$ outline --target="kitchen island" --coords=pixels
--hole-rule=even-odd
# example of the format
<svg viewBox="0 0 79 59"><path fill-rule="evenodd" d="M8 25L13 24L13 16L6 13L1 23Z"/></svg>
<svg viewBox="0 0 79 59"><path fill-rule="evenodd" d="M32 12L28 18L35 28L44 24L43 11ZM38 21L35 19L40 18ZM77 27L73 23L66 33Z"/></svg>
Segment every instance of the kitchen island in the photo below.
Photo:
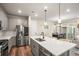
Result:
<svg viewBox="0 0 79 59"><path fill-rule="evenodd" d="M38 52L42 47L43 48L50 52L50 55L57 56L64 55L64 53L67 53L68 56L69 54L70 49L74 48L76 45L76 44L64 41L58 40L54 38L44 37L46 38L42 39L46 41L40 41L42 42L35 40L38 38L40 38L40 36L32 36L30 42L30 43L33 47L33 45L34 44L36 45L36 48L35 47L34 45L35 50L34 48L34 50L38 53L36 53L34 54L39 55L39 53L40 52ZM31 40L33 41L35 42L33 42L32 44ZM41 46L41 48L40 48L37 46ZM37 44L33 43L36 42L36 43ZM37 50L37 49L38 49L39 50Z"/></svg>

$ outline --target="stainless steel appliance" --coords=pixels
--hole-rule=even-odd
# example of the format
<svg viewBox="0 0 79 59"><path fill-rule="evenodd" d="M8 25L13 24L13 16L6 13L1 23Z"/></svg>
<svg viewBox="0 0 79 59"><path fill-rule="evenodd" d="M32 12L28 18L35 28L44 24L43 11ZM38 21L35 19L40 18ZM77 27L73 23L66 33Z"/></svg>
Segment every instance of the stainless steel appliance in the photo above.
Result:
<svg viewBox="0 0 79 59"><path fill-rule="evenodd" d="M22 25L16 25L16 45L19 46L27 44L26 43L24 36L28 36L28 27L26 27Z"/></svg>
<svg viewBox="0 0 79 59"><path fill-rule="evenodd" d="M29 27L24 27L24 36L28 36L29 34Z"/></svg>
<svg viewBox="0 0 79 59"><path fill-rule="evenodd" d="M0 40L0 55L3 56L7 56L8 54L8 40Z"/></svg>

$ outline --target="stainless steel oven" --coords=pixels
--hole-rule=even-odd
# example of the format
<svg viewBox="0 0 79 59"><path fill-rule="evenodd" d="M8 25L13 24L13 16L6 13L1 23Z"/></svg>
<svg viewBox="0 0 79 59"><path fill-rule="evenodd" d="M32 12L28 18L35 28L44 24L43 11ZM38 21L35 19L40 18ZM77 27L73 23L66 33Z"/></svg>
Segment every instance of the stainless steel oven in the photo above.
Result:
<svg viewBox="0 0 79 59"><path fill-rule="evenodd" d="M0 44L1 48L0 47L1 51L0 49L1 53L0 52L1 55L2 56L7 56L8 54L8 40L0 40Z"/></svg>
<svg viewBox="0 0 79 59"><path fill-rule="evenodd" d="M24 26L25 25L16 25L16 46L26 45L26 39L24 37L29 35L29 28Z"/></svg>

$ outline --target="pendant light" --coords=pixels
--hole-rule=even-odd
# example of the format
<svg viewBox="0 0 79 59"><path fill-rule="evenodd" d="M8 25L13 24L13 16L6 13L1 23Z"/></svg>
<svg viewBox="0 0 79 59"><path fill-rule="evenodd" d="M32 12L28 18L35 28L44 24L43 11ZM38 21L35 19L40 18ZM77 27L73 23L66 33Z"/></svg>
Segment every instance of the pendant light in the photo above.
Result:
<svg viewBox="0 0 79 59"><path fill-rule="evenodd" d="M61 24L60 12L60 2L59 4L59 15L58 24Z"/></svg>
<svg viewBox="0 0 79 59"><path fill-rule="evenodd" d="M47 19L46 20L47 12L47 6L44 7L45 16L44 27L45 29L48 28Z"/></svg>
<svg viewBox="0 0 79 59"><path fill-rule="evenodd" d="M60 12L60 2L59 4L59 14L58 25L59 30L58 33L59 35L61 32L61 23Z"/></svg>

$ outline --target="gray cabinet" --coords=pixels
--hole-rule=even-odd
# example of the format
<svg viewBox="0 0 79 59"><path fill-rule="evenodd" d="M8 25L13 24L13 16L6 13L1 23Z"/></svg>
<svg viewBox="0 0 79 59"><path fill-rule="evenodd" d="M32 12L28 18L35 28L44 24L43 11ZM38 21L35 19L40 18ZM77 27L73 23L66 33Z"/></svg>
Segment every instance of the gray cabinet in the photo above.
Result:
<svg viewBox="0 0 79 59"><path fill-rule="evenodd" d="M15 37L11 37L13 38L9 39L8 44L9 49L8 52L10 51L11 47L16 45L16 41Z"/></svg>
<svg viewBox="0 0 79 59"><path fill-rule="evenodd" d="M31 38L30 40L30 44L32 48L32 52L34 56L39 56L39 44L33 40Z"/></svg>
<svg viewBox="0 0 79 59"><path fill-rule="evenodd" d="M7 15L2 7L0 5L0 21L2 22L1 27L2 25L2 30L7 30L8 28L8 19Z"/></svg>
<svg viewBox="0 0 79 59"><path fill-rule="evenodd" d="M39 45L39 55L42 56L53 56L52 53L47 50L43 47Z"/></svg>

